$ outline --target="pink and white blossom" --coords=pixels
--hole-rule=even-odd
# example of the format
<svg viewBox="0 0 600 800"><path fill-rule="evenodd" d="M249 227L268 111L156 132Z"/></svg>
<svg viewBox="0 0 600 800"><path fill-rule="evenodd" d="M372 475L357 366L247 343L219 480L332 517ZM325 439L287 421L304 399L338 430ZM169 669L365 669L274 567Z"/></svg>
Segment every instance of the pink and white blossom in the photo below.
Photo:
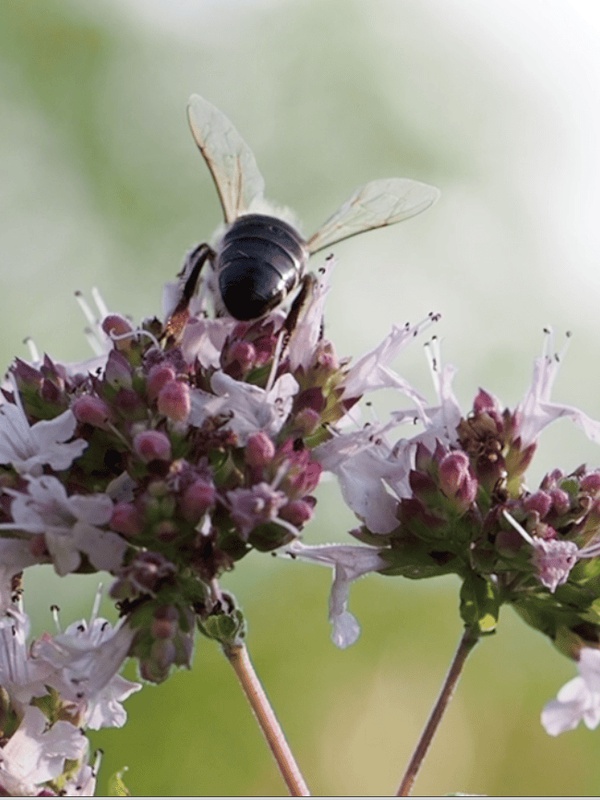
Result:
<svg viewBox="0 0 600 800"><path fill-rule="evenodd" d="M384 388L392 388L397 389L403 394L419 403L426 403L425 398L408 383L393 371L390 366L393 361L408 344L425 329L431 325L438 317L431 314L427 319L415 325L395 326L385 339L376 347L357 360L349 369L341 385L345 398L352 398L360 397L369 392Z"/></svg>
<svg viewBox="0 0 600 800"><path fill-rule="evenodd" d="M70 441L75 431L77 421L72 411L68 410L53 419L39 421L31 425L21 407L10 403L3 403L0 407L0 464L12 466L19 474L35 476L40 475L45 464L56 470L66 470L87 448L87 442L81 439Z"/></svg>
<svg viewBox="0 0 600 800"><path fill-rule="evenodd" d="M232 517L245 541L253 529L259 525L279 521L278 513L288 502L288 496L263 481L249 488L239 488L228 492L226 496Z"/></svg>
<svg viewBox="0 0 600 800"><path fill-rule="evenodd" d="M577 727L582 720L589 729L595 729L600 722L600 650L593 648L583 648L580 653L578 665L580 674L562 687L558 693L556 700L550 701L544 708L541 715L541 722L547 733L554 736Z"/></svg>
<svg viewBox="0 0 600 800"><path fill-rule="evenodd" d="M518 407L515 414L522 447L534 443L543 429L561 417L567 417L583 430L588 439L596 443L600 443L600 422L593 419L580 410L573 406L551 402L550 396L561 362L561 355L556 355L553 349L554 344L551 332L546 333L542 355L535 360L532 383Z"/></svg>
<svg viewBox="0 0 600 800"><path fill-rule="evenodd" d="M114 570L120 566L127 544L117 533L98 527L110 523L114 504L106 494L82 495L68 495L62 483L53 476L44 475L29 480L26 492L4 490L12 495L11 512L13 522L0 524L0 530L12 530L43 535L47 549L58 574L62 576L79 568L83 552L97 569Z"/></svg>
<svg viewBox="0 0 600 800"><path fill-rule="evenodd" d="M84 620L71 624L64 632L52 637L43 636L33 644L32 656L52 668L48 684L58 691L61 697L74 703L79 709L83 725L95 730L106 727L122 727L126 720L126 713L121 704L133 693L141 689L141 685L124 679L119 672L128 654L135 632L125 623L113 628L107 620L96 616L96 608L89 623Z"/></svg>
<svg viewBox="0 0 600 800"><path fill-rule="evenodd" d="M221 415L229 417L224 427L236 434L240 445L245 445L251 434L261 431L270 436L275 436L280 430L290 413L294 398L298 391L298 384L291 374L287 373L279 377L274 383L271 389L266 390L252 384L236 380L222 372L216 372L211 379L211 385L214 395L198 390L191 390L191 410L188 422L200 428L206 419Z"/></svg>
<svg viewBox="0 0 600 800"><path fill-rule="evenodd" d="M367 526L373 533L388 533L397 526L396 510L398 499L388 489L392 485L399 489L401 484L409 491L407 482L410 465L403 457L395 458L384 438L384 430L374 425L360 430L335 434L332 438L315 449L315 456L324 469L336 475L345 501L351 509Z"/></svg>
<svg viewBox="0 0 600 800"><path fill-rule="evenodd" d="M13 706L19 707L30 702L32 698L46 695L51 666L32 658L29 648L30 625L28 616L19 607L12 605L0 618L0 684L7 693Z"/></svg>
<svg viewBox="0 0 600 800"><path fill-rule="evenodd" d="M49 726L47 717L36 707L28 706L17 730L0 750L0 784L2 794L16 796L37 796L43 788L43 784L59 777L64 772L66 760L78 761L87 756L88 744L87 739L79 728L66 721L58 721Z"/></svg>
<svg viewBox="0 0 600 800"><path fill-rule="evenodd" d="M506 510L502 513L512 526L533 549L532 558L540 583L554 593L558 587L566 583L572 569L579 560L586 558L594 558L600 555L600 541L595 541L580 549L574 541L557 539L555 531L549 530L555 537L543 538L537 535L531 536Z"/></svg>

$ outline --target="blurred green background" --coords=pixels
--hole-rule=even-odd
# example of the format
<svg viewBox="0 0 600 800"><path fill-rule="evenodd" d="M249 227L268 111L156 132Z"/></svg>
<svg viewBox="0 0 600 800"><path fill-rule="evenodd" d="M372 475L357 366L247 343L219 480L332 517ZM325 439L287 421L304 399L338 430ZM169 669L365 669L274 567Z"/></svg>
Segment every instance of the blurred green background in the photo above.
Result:
<svg viewBox="0 0 600 800"><path fill-rule="evenodd" d="M417 321L433 310L444 315L436 330L446 359L458 365L457 392L465 404L481 384L511 405L518 401L529 381L545 324L575 333L554 394L600 418L596 375L600 239L597 220L600 201L598 24L593 3L534 0L402 0L214 0L117 0L91 4L52 0L4 0L0 6L0 151L2 364L26 355L25 336L58 360L82 359L89 354L72 292L98 286L110 308L137 319L160 312L161 286L177 272L186 248L209 237L221 218L214 186L188 132L184 110L189 93L201 93L230 116L254 150L272 198L295 209L310 234L359 184L378 177L407 176L436 184L444 192L439 205L413 221L340 244L326 322L339 354L357 356L380 341L394 322ZM353 587L352 606L364 630L356 646L339 653L330 642L326 612L330 572L253 554L223 581L243 605L250 621L249 648L312 790L319 795L388 795L394 792L460 636L456 579L421 584L372 576ZM416 794L463 792L528 795L600 795L599 731L578 730L551 740L538 724L541 707L576 669L506 609L497 634L476 648L416 786ZM106 791L108 775L127 764L126 782L134 795L278 795L285 791L226 662L212 643L199 639L193 668L129 699L127 726L92 737L105 752L98 790ZM26 605L39 631L51 625L49 605L59 603L64 624L89 612L98 578L61 580L42 567L26 576ZM599 463L597 449L565 423L545 435L532 475L537 481L547 469ZM306 531L306 541L342 541L353 522L332 482L320 488L317 519ZM394 366L424 391L431 392L420 341ZM380 414L395 401L383 397Z"/></svg>

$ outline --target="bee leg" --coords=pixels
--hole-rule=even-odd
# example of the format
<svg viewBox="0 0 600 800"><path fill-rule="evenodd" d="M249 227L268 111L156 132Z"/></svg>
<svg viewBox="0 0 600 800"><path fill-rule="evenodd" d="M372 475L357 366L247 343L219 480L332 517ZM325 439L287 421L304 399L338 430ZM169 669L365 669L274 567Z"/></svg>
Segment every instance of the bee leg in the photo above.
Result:
<svg viewBox="0 0 600 800"><path fill-rule="evenodd" d="M204 243L194 248L187 256L179 276L183 282L180 299L165 325L163 335L166 339L167 348L178 344L189 317L189 304L197 289L201 271L206 261L212 263L216 254L208 244Z"/></svg>
<svg viewBox="0 0 600 800"><path fill-rule="evenodd" d="M285 344L294 330L297 324L301 314L312 294L317 281L315 276L309 272L302 277L300 284L300 288L291 306L282 328L286 331L285 338Z"/></svg>

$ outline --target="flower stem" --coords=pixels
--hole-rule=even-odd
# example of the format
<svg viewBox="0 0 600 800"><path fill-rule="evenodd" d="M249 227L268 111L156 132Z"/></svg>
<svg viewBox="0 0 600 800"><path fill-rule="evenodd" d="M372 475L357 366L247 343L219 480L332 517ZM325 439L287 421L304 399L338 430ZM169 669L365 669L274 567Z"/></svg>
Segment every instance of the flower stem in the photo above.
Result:
<svg viewBox="0 0 600 800"><path fill-rule="evenodd" d="M223 651L233 668L270 748L291 796L310 796L310 793L288 745L282 730L250 660L246 646L242 645L223 645Z"/></svg>
<svg viewBox="0 0 600 800"><path fill-rule="evenodd" d="M463 634L447 674L439 695L424 729L395 796L409 796L419 770L445 711L453 694L467 657L477 642L479 637L477 632L467 628Z"/></svg>

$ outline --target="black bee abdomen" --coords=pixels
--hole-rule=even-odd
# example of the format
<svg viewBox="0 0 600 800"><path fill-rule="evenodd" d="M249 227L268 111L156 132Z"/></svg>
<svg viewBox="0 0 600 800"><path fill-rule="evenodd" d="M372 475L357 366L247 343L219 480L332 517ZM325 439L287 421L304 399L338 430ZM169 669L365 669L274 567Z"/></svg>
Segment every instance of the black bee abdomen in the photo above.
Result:
<svg viewBox="0 0 600 800"><path fill-rule="evenodd" d="M218 249L217 268L221 298L227 311L238 320L258 319L279 305L298 284L303 274L308 256L306 244L298 232L290 225L281 219L259 214L247 214L234 221L224 236Z"/></svg>

